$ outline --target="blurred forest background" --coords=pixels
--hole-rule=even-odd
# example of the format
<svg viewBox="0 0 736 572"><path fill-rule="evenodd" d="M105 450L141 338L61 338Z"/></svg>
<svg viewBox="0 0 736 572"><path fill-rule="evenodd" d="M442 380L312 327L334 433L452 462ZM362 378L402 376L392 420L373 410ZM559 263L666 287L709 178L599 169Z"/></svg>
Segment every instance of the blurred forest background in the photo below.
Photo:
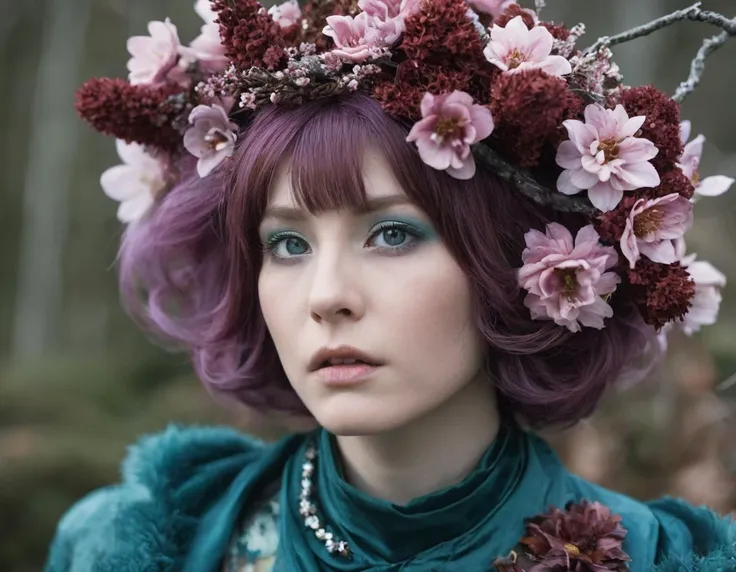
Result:
<svg viewBox="0 0 736 572"><path fill-rule="evenodd" d="M277 434L280 426L235 409L216 406L193 377L185 356L168 354L154 347L121 310L118 300L114 262L121 228L115 217L116 204L104 197L99 186L100 173L118 162L113 141L93 132L76 117L73 105L75 88L90 76L126 76L126 38L146 32L146 22L171 17L184 44L197 36L201 22L192 9L195 0L3 0L0 15L0 116L0 360L0 572L40 571L57 519L72 502L94 487L116 480L125 446L144 433L161 430L168 422L229 423L268 436ZM593 419L570 431L550 436L571 469L586 477L641 498L670 493L729 512L736 509L736 357L732 350L736 334L736 187L727 196L699 201L689 248L724 271L734 286L726 289L720 323L691 338L673 336L668 361L655 376L631 389L613 392ZM704 133L707 138L701 175L722 174L736 177L736 42L735 38L708 60L702 84L683 106L683 117L693 121L693 134ZM687 76L691 60L704 38L719 31L704 24L683 22L656 34L613 49L628 84L651 83L671 93ZM542 17L569 24L586 21L588 33L580 42L586 46L602 35L615 33L691 4L686 0L549 0ZM736 16L735 0L705 0L704 7Z"/></svg>

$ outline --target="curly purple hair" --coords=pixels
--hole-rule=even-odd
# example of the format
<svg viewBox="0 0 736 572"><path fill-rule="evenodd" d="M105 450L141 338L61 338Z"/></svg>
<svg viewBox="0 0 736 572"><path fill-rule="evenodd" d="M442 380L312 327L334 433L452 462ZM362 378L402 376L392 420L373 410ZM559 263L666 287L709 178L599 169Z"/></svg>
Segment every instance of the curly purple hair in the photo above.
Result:
<svg viewBox="0 0 736 572"><path fill-rule="evenodd" d="M487 365L502 407L537 427L572 424L591 414L608 384L636 373L632 364L651 363L654 332L628 303L613 298L614 315L602 330L587 329L575 334L549 321L532 321L516 279L526 232L555 220L573 229L586 223L576 215L561 215L533 204L481 167L471 180L459 181L424 165L413 147L405 142L408 129L388 117L373 99L358 94L291 107L268 107L240 132L238 149L229 164L203 180L196 175L191 158L181 162L182 179L146 219L127 229L120 252L120 281L125 308L161 340L190 350L196 371L207 388L258 409L307 413L285 376L260 310L257 287L262 251L257 233L277 167L288 159L296 201L311 212L362 206L365 196L361 163L367 146L383 152L408 197L429 215L446 245L471 282L474 292L476 327L487 343Z"/></svg>

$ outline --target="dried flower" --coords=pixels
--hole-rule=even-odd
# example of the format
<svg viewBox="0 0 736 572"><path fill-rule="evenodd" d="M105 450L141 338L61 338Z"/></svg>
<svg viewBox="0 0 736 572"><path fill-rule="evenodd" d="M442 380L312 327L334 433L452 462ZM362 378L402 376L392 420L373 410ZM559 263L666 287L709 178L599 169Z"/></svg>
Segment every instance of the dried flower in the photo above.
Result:
<svg viewBox="0 0 736 572"><path fill-rule="evenodd" d="M499 26L503 27L511 20L516 17L521 16L528 28L531 29L539 23L539 18L534 10L522 8L517 2L510 2L502 12L493 18L493 22Z"/></svg>
<svg viewBox="0 0 736 572"><path fill-rule="evenodd" d="M197 170L200 177L205 177L218 165L225 159L233 154L235 142L237 138L237 125L229 120L227 113L220 105L215 104L211 106L201 105L194 108L189 117L189 121L193 126L186 131L183 142L186 149L193 155L199 158L197 165Z"/></svg>
<svg viewBox="0 0 736 572"><path fill-rule="evenodd" d="M455 91L451 93L435 96L428 92L424 94L421 104L422 119L413 126L407 137L407 142L416 142L420 156L427 165L439 170L445 170L452 176L458 179L469 179L475 174L476 166L469 146L490 136L494 126L490 110L483 106L474 104L471 96L465 92Z"/></svg>
<svg viewBox="0 0 736 572"><path fill-rule="evenodd" d="M690 121L686 120L680 123L681 140L684 146L683 153L679 161L679 167L692 183L697 196L716 197L726 192L734 182L733 178L721 175L711 176L701 179L699 171L699 167L702 155L705 138L702 134L697 135L693 140L688 142L691 130L691 125Z"/></svg>
<svg viewBox="0 0 736 572"><path fill-rule="evenodd" d="M288 0L280 4L273 5L268 11L274 21L282 28L288 28L300 22L302 17L301 10L297 1L295 0Z"/></svg>
<svg viewBox="0 0 736 572"><path fill-rule="evenodd" d="M483 54L484 43L473 22L468 16L468 6L465 0L422 0L421 10L416 10L405 18L405 30L400 43L400 48L408 58L416 63L427 63L444 67L445 71L465 71L469 69L481 78L495 68L488 63Z"/></svg>
<svg viewBox="0 0 736 572"><path fill-rule="evenodd" d="M149 22L148 29L150 36L135 36L128 39L127 48L132 57L128 60L129 80L132 85L142 84L156 86L166 83L168 78L186 86L186 77L182 70L176 70L179 58L180 43L176 26L167 18L164 22L156 21Z"/></svg>
<svg viewBox="0 0 736 572"><path fill-rule="evenodd" d="M650 161L659 151L650 140L634 136L646 119L643 115L630 118L623 107L618 104L614 110L609 110L597 104L591 104L585 108L585 122L570 119L562 123L568 132L570 139L561 143L557 150L556 163L564 169L557 181L557 190L565 194L573 195L587 189L589 199L595 207L604 212L611 210L621 201L624 192L646 187L654 187L660 183L660 177Z"/></svg>
<svg viewBox="0 0 736 572"><path fill-rule="evenodd" d="M280 27L270 16L257 0L238 0L234 3L230 0L211 0L211 7L217 15L222 43L225 49L225 55L239 70L247 70L252 67L264 67L270 70L278 69L286 60L285 41Z"/></svg>
<svg viewBox="0 0 736 572"><path fill-rule="evenodd" d="M642 124L639 136L652 142L659 151L652 163L657 170L661 174L675 167L682 153L682 147L679 124L680 120L678 104L667 94L651 86L640 86L621 90L618 99L630 116L646 116L646 121Z"/></svg>
<svg viewBox="0 0 736 572"><path fill-rule="evenodd" d="M548 146L557 146L562 136L560 125L565 119L578 116L585 104L579 96L569 90L564 79L546 74L543 70L536 69L516 74L500 75L493 83L491 94L491 108L495 123L495 138L503 143L502 151L508 158L524 168L530 168L538 165L543 151Z"/></svg>
<svg viewBox="0 0 736 572"><path fill-rule="evenodd" d="M528 535L520 542L530 550L531 554L538 563L532 570L566 570L578 572L622 572L628 569L627 563L632 559L623 551L622 544L627 532L621 525L621 517L611 513L610 509L600 503L584 500L577 504L569 502L564 511L553 509L548 513L528 520L526 526Z"/></svg>
<svg viewBox="0 0 736 572"><path fill-rule="evenodd" d="M516 16L504 28L494 24L490 33L491 39L483 53L490 63L496 66L505 73L516 73L532 69L540 69L551 75L558 76L569 74L571 70L570 62L561 56L551 54L554 39L551 33L543 26L536 26L531 29L527 28L521 16Z"/></svg>
<svg viewBox="0 0 736 572"><path fill-rule="evenodd" d="M654 262L646 258L642 258L634 269L628 269L627 273L628 281L628 292L638 308L645 322L653 326L658 330L670 322L683 319L690 309L695 292L695 284L687 270L678 262L671 264L662 264Z"/></svg>
<svg viewBox="0 0 736 572"><path fill-rule="evenodd" d="M626 225L620 240L621 251L630 264L633 269L642 254L654 262L668 264L673 263L678 259L675 249L675 240L681 238L689 228L692 222L692 203L678 194L674 193L654 199L639 199L633 206L626 220Z"/></svg>
<svg viewBox="0 0 736 572"><path fill-rule="evenodd" d="M123 160L123 164L111 167L102 173L100 183L105 194L112 199L120 202L117 214L118 219L124 223L134 222L142 218L152 207L156 198L166 186L166 181L163 167L159 161L147 153L143 146L134 143L130 144L118 139L115 143L119 157Z"/></svg>
<svg viewBox="0 0 736 572"><path fill-rule="evenodd" d="M550 319L573 332L580 331L582 326L600 329L604 328L604 319L613 316L613 310L603 297L614 292L621 279L616 273L607 271L616 265L618 257L614 248L601 245L596 231L589 225L579 230L574 240L569 230L560 224L552 223L547 225L545 234L533 229L525 234L526 247L522 253L523 264L518 275L519 285L527 291L524 303L531 311L532 319Z"/></svg>
<svg viewBox="0 0 736 572"><path fill-rule="evenodd" d="M176 151L181 145L181 133L174 127L181 115L186 103L180 87L172 84L159 87L152 87L144 85L130 85L125 79L97 78L88 81L79 88L76 94L75 106L79 114L97 130L103 133L127 141L153 146L169 152Z"/></svg>

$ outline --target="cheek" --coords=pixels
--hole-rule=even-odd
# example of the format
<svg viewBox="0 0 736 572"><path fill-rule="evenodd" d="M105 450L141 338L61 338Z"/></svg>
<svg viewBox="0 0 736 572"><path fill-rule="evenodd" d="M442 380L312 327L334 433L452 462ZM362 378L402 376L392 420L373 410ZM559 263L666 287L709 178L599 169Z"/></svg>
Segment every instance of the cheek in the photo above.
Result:
<svg viewBox="0 0 736 572"><path fill-rule="evenodd" d="M470 283L467 277L443 248L441 253L435 253L430 260L418 261L417 272L406 272L404 283L400 285L401 294L392 305L392 313L396 318L394 326L401 331L407 347L428 356L434 355L448 359L459 358L458 353L464 356L468 352L477 352L479 345L472 315L472 292Z"/></svg>
<svg viewBox="0 0 736 572"><path fill-rule="evenodd" d="M290 312L289 303L293 298L294 291L288 287L288 281L280 278L272 269L264 268L259 275L258 284L258 292L261 311L269 331L275 343L278 347L287 336Z"/></svg>

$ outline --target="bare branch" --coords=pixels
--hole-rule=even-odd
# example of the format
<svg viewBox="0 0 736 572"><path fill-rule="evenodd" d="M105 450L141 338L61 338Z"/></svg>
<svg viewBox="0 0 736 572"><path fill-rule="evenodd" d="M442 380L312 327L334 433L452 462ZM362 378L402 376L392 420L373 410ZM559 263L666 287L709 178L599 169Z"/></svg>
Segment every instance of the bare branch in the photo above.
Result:
<svg viewBox="0 0 736 572"><path fill-rule="evenodd" d="M481 163L492 170L497 176L513 185L519 192L539 205L547 206L559 211L587 214L593 214L597 211L586 198L565 195L551 190L538 183L532 176L510 164L495 151L486 145L480 144L473 144L472 149L473 156Z"/></svg>
<svg viewBox="0 0 736 572"><path fill-rule="evenodd" d="M688 79L680 83L672 98L678 103L682 103L687 96L694 91L700 81L705 68L705 61L712 53L725 44L727 40L731 37L729 33L725 31L710 38L706 38L691 63Z"/></svg>
<svg viewBox="0 0 736 572"><path fill-rule="evenodd" d="M613 36L605 36L600 38L592 45L584 50L584 54L593 53L604 47L608 47L624 43L650 34L660 29L684 20L709 23L722 29L730 36L736 36L736 19L730 19L718 13L701 9L701 3L699 2L689 7L672 13L642 25Z"/></svg>

